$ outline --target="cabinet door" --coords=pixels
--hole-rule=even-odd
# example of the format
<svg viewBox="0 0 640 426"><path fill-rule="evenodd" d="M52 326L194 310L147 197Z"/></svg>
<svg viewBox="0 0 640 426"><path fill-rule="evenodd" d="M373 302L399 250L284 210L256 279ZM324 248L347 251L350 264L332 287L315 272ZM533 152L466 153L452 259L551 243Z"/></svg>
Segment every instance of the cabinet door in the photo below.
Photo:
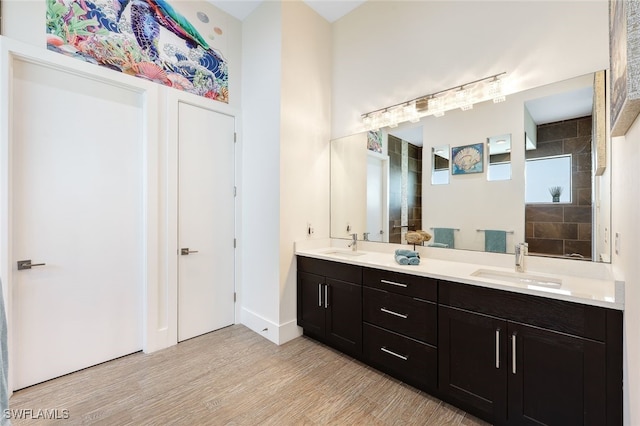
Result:
<svg viewBox="0 0 640 426"><path fill-rule="evenodd" d="M497 318L445 306L439 306L439 338L438 342L439 358L439 390L457 401L462 408L486 419L493 419L496 424L501 424L506 420L507 386L507 322Z"/></svg>
<svg viewBox="0 0 640 426"><path fill-rule="evenodd" d="M298 325L304 328L306 333L320 337L324 337L325 323L324 290L325 278L318 275L302 272L298 272L297 311L297 321Z"/></svg>
<svg viewBox="0 0 640 426"><path fill-rule="evenodd" d="M354 356L358 356L362 354L362 286L343 281L326 278L327 299L326 320L326 337L327 341L339 349L346 353Z"/></svg>
<svg viewBox="0 0 640 426"><path fill-rule="evenodd" d="M548 330L513 323L509 323L509 348L511 363L509 367L509 424L520 425L606 425L606 368L605 345L602 343Z"/></svg>

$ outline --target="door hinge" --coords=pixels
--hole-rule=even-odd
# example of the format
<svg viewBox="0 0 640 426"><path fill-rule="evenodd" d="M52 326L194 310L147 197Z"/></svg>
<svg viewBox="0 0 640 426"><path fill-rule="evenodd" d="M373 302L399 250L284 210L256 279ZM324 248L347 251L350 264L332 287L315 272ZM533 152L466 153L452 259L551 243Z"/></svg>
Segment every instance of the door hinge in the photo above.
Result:
<svg viewBox="0 0 640 426"><path fill-rule="evenodd" d="M237 246L237 242L236 238L234 238L233 243L233 247L236 248Z"/></svg>
<svg viewBox="0 0 640 426"><path fill-rule="evenodd" d="M234 292L234 302L236 302L237 298L236 292Z"/></svg>
<svg viewBox="0 0 640 426"><path fill-rule="evenodd" d="M237 188L235 185L234 187L233 194L235 198L237 195Z"/></svg>
<svg viewBox="0 0 640 426"><path fill-rule="evenodd" d="M234 143L238 142L237 141L237 134L238 133L234 132Z"/></svg>

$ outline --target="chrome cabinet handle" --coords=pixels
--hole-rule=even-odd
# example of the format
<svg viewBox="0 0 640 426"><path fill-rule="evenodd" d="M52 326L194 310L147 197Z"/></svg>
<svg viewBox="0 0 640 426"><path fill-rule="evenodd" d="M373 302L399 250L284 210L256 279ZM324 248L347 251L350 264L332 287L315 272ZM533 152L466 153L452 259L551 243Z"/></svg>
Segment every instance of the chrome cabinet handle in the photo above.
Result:
<svg viewBox="0 0 640 426"><path fill-rule="evenodd" d="M404 356L389 350L384 347L381 347L380 350L391 355L401 359L405 361L408 360L408 357Z"/></svg>
<svg viewBox="0 0 640 426"><path fill-rule="evenodd" d="M321 307L322 307L322 283L319 283L318 286L318 306Z"/></svg>
<svg viewBox="0 0 640 426"><path fill-rule="evenodd" d="M396 316L401 318L406 319L408 318L408 315L395 312L387 309L383 307L381 307L380 310L381 311L388 314Z"/></svg>
<svg viewBox="0 0 640 426"><path fill-rule="evenodd" d="M516 349L516 333L513 333L512 336L512 374L516 374L517 369L516 368L516 354L517 356Z"/></svg>
<svg viewBox="0 0 640 426"><path fill-rule="evenodd" d="M17 261L17 269L20 270L26 270L36 266L44 266L47 264L43 263L32 263L31 259L26 259L28 260L21 260Z"/></svg>
<svg viewBox="0 0 640 426"><path fill-rule="evenodd" d="M500 347L499 343L500 339L500 328L497 328L495 334L496 334L495 345L495 363L496 369L500 369L500 362L499 351Z"/></svg>
<svg viewBox="0 0 640 426"><path fill-rule="evenodd" d="M402 287L407 287L407 284L399 283L391 281L380 279L381 283L383 283L397 286Z"/></svg>
<svg viewBox="0 0 640 426"><path fill-rule="evenodd" d="M180 254L183 255L188 255L194 253L198 253L198 251L196 250L191 250L188 248L181 248Z"/></svg>
<svg viewBox="0 0 640 426"><path fill-rule="evenodd" d="M327 308L328 308L328 287L329 287L326 283L325 285L325 302L324 307Z"/></svg>

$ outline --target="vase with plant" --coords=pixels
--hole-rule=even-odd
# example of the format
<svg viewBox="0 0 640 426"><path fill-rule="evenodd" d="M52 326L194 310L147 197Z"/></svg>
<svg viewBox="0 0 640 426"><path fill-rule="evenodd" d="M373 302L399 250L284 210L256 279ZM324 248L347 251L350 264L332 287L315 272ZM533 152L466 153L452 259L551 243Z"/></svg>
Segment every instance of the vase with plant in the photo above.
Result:
<svg viewBox="0 0 640 426"><path fill-rule="evenodd" d="M559 202L560 200L560 195L562 194L563 188L560 186L553 186L549 188L549 191L552 197L552 201L555 202Z"/></svg>

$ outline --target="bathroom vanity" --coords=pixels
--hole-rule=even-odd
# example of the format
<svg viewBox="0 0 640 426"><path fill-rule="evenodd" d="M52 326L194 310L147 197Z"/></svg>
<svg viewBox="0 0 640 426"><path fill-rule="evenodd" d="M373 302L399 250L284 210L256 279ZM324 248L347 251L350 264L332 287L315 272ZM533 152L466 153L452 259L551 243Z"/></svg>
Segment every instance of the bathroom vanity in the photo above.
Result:
<svg viewBox="0 0 640 426"><path fill-rule="evenodd" d="M397 265L391 253L355 252L326 247L296 250L298 271L298 322L305 334L400 380L437 397L494 424L622 425L622 300L615 293L614 282L549 274L513 275L504 269L423 257L419 266ZM516 281L525 276L530 284Z"/></svg>

